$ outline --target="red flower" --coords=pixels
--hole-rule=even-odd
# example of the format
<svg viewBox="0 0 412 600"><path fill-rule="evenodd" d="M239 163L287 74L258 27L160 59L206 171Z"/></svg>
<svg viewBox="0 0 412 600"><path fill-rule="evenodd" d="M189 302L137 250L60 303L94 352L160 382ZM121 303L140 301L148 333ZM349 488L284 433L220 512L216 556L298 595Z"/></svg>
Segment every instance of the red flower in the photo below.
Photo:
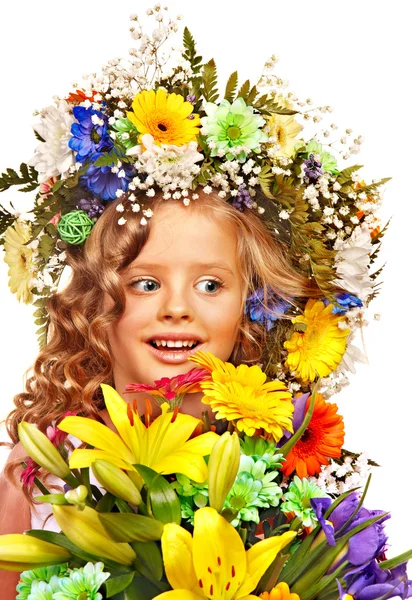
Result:
<svg viewBox="0 0 412 600"><path fill-rule="evenodd" d="M344 441L344 425L342 416L337 414L338 405L326 402L321 394L317 394L313 414L310 422L303 435L286 457L286 461L282 464L282 470L287 477L295 471L300 479L315 475L321 471L321 465L327 465L330 458L339 458ZM310 406L310 396L306 403L305 414Z"/></svg>
<svg viewBox="0 0 412 600"><path fill-rule="evenodd" d="M199 369L195 367L185 374L181 374L171 378L164 377L154 381L154 385L142 384L136 383L128 384L125 389L125 393L141 392L145 392L154 397L160 403L166 401L170 402L172 407L179 406L183 398L186 393L192 393L201 392L200 382L210 379L210 373L204 369Z"/></svg>
<svg viewBox="0 0 412 600"><path fill-rule="evenodd" d="M76 90L76 93L72 92L70 93L66 99L68 101L73 103L77 103L79 104L87 100L94 102L94 96L99 92L93 91L91 96L87 96L83 90Z"/></svg>

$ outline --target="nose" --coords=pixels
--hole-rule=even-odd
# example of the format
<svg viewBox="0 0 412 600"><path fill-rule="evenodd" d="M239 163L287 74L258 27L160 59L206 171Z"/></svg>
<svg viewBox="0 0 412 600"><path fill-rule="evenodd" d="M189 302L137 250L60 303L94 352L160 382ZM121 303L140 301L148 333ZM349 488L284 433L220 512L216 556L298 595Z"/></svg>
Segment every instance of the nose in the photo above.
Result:
<svg viewBox="0 0 412 600"><path fill-rule="evenodd" d="M169 289L165 293L163 300L159 309L159 317L161 320L174 321L192 321L194 316L194 312L189 300L187 288L186 290L182 284Z"/></svg>

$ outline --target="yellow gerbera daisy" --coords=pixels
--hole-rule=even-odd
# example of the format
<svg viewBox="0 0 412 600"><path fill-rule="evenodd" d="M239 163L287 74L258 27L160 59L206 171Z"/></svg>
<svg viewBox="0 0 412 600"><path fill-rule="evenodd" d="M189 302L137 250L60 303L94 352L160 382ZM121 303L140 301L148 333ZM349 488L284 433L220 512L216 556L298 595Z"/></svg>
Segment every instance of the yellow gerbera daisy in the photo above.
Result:
<svg viewBox="0 0 412 600"><path fill-rule="evenodd" d="M9 267L8 273L9 277L9 287L12 293L16 294L18 300L28 304L32 302L31 281L36 270L34 261L35 251L31 248L24 245L31 238L31 224L18 221L13 226L9 226L5 233L4 240L4 245L5 253L4 260Z"/></svg>
<svg viewBox="0 0 412 600"><path fill-rule="evenodd" d="M339 324L345 321L344 317L332 314L333 304L326 306L321 300L310 299L307 303L303 315L296 317L292 322L305 324L307 329L303 332L294 332L289 340L285 342L284 346L289 352L285 365L290 371L294 371L299 378L304 382L314 381L317 376L325 377L335 370L341 361L346 349L346 344L350 329L341 329Z"/></svg>
<svg viewBox="0 0 412 600"><path fill-rule="evenodd" d="M264 592L258 597L264 600L300 600L298 595L294 593L290 592L288 584L284 582L280 582L272 589L270 593L268 592Z"/></svg>
<svg viewBox="0 0 412 600"><path fill-rule="evenodd" d="M188 359L211 372L212 380L199 383L205 394L201 401L209 405L216 414L217 419L226 419L230 421L236 421L236 425L239 431L243 431L249 436L253 436L256 430L261 428L272 436L277 442L283 436L284 430L292 432L292 418L294 409L291 398L291 394L282 382L276 380L265 383L267 377L257 365L250 367L243 364L237 367L229 363L225 363L212 354L199 351Z"/></svg>
<svg viewBox="0 0 412 600"><path fill-rule="evenodd" d="M133 112L128 112L127 117L135 126L140 134L139 142L144 134L152 135L156 144L169 144L181 146L195 140L199 132L200 120L197 114L191 115L194 107L191 103L184 100L183 96L174 93L168 94L164 89L160 88L158 90L142 91L135 96L132 105Z"/></svg>
<svg viewBox="0 0 412 600"><path fill-rule="evenodd" d="M303 128L295 119L293 115L286 115L274 114L268 119L269 131L268 135L275 138L276 144L280 145L280 149L275 154L275 156L285 155L290 157L294 152L294 147L298 140L295 139ZM289 102L281 96L275 98L279 103L286 108L292 108Z"/></svg>

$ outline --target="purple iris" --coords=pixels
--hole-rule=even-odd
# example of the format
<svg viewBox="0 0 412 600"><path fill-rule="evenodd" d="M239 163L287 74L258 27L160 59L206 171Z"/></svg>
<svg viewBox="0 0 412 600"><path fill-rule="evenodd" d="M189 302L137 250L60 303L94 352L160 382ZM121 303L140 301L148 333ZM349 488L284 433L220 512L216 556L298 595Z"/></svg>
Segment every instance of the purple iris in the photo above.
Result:
<svg viewBox="0 0 412 600"><path fill-rule="evenodd" d="M113 144L111 139L107 132L107 116L102 112L89 107L77 106L73 108L73 115L78 122L72 124L71 129L72 137L69 141L68 145L76 154L76 161L83 163L98 151L112 149Z"/></svg>
<svg viewBox="0 0 412 600"><path fill-rule="evenodd" d="M351 596L356 600L375 600L378 598L383 598L387 599L395 597L408 598L412 597L412 581L408 581L406 566L406 562L391 570L381 569L375 559L374 560L362 568L355 569L344 576L346 583L346 590L343 590L342 585L338 582L340 600L345 600L347 594Z"/></svg>
<svg viewBox="0 0 412 600"><path fill-rule="evenodd" d="M336 296L336 301L338 302L338 306L334 305L332 312L334 314L344 314L352 308L358 308L363 306L363 302L358 297L348 293L343 293ZM330 304L329 300L325 298L323 301L326 306Z"/></svg>
<svg viewBox="0 0 412 600"><path fill-rule="evenodd" d="M278 320L286 311L291 305L290 303L281 299L272 291L268 291L267 298L267 309L264 305L264 291L263 287L253 292L246 300L245 313L252 321L256 321L264 325L265 325L267 332L274 326L274 322ZM273 315L271 311L275 311Z"/></svg>
<svg viewBox="0 0 412 600"><path fill-rule="evenodd" d="M305 165L304 170L306 182L312 184L316 183L322 174L324 174L324 171L322 167L322 163L316 160L314 154L310 154L308 159L304 160Z"/></svg>
<svg viewBox="0 0 412 600"><path fill-rule="evenodd" d="M306 407L309 396L310 398L310 393L306 393L292 399L292 401L294 408L292 426L293 432L296 432L301 426L304 420L306 413ZM279 447L280 449L293 434L290 432L285 430L281 439L277 444L278 449Z"/></svg>
<svg viewBox="0 0 412 600"><path fill-rule="evenodd" d="M248 190L246 189L244 185L240 185L238 189L238 195L233 199L232 205L240 212L244 212L245 207L251 209L253 206L253 201Z"/></svg>
<svg viewBox="0 0 412 600"><path fill-rule="evenodd" d="M98 198L92 197L90 198L83 198L78 201L76 208L85 211L91 219L97 217L104 212L104 205Z"/></svg>
<svg viewBox="0 0 412 600"><path fill-rule="evenodd" d="M91 164L88 168L85 174L81 177L81 181L93 195L98 196L104 200L113 200L117 198L116 193L119 188L125 193L128 189L129 183L136 173L135 169L130 164L122 164L119 171L112 172L112 166L98 166ZM91 159L97 160L103 153L96 153ZM119 178L119 174L125 175Z"/></svg>
<svg viewBox="0 0 412 600"><path fill-rule="evenodd" d="M352 536L349 540L347 553L344 559L349 561L352 565L359 566L369 562L381 555L383 552L388 538L385 533L383 522L390 517L386 515L378 521ZM357 507L359 502L359 497L357 493L353 492L346 497L331 513L326 522L324 515L326 511L332 503L332 500L328 498L317 498L311 499L311 505L330 545L335 546L337 533L344 525L353 514ZM340 531L339 537L350 531L359 525L370 519L380 515L384 515L384 511L370 511L362 506L354 518L349 525Z"/></svg>

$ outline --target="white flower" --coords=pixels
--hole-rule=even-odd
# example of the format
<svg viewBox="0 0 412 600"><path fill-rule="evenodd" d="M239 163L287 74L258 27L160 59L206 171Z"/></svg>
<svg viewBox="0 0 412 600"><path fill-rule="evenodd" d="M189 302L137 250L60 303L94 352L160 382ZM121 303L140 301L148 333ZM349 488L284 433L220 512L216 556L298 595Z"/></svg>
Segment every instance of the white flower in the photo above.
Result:
<svg viewBox="0 0 412 600"><path fill-rule="evenodd" d="M62 176L66 176L67 172L75 163L73 151L69 148L68 143L71 137L71 127L74 121L74 118L68 105L64 100L61 100L57 107L52 105L41 112L41 122L33 127L36 132L44 141L37 146L34 156L26 163L34 167L39 175L38 180L40 184L52 177Z"/></svg>
<svg viewBox="0 0 412 600"><path fill-rule="evenodd" d="M338 278L335 283L358 297L364 302L373 291L372 280L369 273L370 255L373 250L369 231L357 228L349 238L343 242L336 256L336 271Z"/></svg>
<svg viewBox="0 0 412 600"><path fill-rule="evenodd" d="M209 194L213 191L212 187L207 185L207 186L204 187L203 190L205 194Z"/></svg>
<svg viewBox="0 0 412 600"><path fill-rule="evenodd" d="M305 190L303 198L309 200L314 199L318 197L319 193L318 189L313 185L309 185Z"/></svg>
<svg viewBox="0 0 412 600"><path fill-rule="evenodd" d="M118 224L120 225L124 225L127 221L124 217L122 217L118 219Z"/></svg>
<svg viewBox="0 0 412 600"><path fill-rule="evenodd" d="M339 366L339 370L349 371L354 374L356 373L355 364L356 362L360 362L367 365L368 361L367 358L362 351L351 343L347 345L346 351Z"/></svg>
<svg viewBox="0 0 412 600"><path fill-rule="evenodd" d="M290 213L288 211L284 210L282 210L281 212L280 210L279 217L281 219L286 220L290 217Z"/></svg>
<svg viewBox="0 0 412 600"><path fill-rule="evenodd" d="M118 204L116 207L116 211L120 212L124 212L124 208L123 204L119 203L121 204Z"/></svg>

